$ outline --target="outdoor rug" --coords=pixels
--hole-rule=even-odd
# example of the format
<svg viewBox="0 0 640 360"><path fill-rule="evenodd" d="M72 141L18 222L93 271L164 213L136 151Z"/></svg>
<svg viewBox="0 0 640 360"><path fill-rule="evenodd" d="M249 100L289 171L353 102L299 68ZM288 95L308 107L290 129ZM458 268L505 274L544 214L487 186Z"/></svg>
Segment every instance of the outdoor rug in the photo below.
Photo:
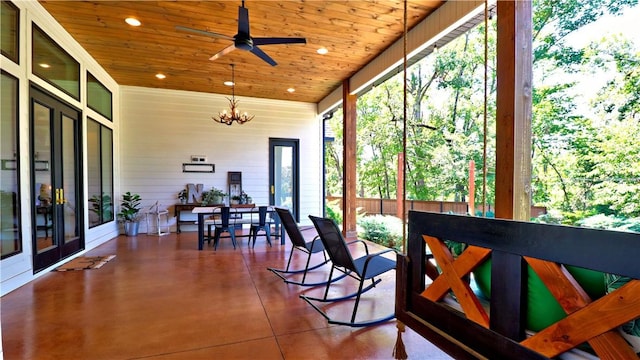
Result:
<svg viewBox="0 0 640 360"><path fill-rule="evenodd" d="M57 271L85 270L88 269L96 269L101 267L117 255L108 255L106 256L86 256L78 257L66 263L55 269Z"/></svg>

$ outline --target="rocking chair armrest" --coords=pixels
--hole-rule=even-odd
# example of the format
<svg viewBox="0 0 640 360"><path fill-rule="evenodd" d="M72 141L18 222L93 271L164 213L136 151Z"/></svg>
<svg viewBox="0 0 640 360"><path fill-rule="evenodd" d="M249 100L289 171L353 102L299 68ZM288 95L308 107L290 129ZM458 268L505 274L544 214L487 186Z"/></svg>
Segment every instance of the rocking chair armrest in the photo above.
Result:
<svg viewBox="0 0 640 360"><path fill-rule="evenodd" d="M397 254L399 252L394 249L387 249L373 254L367 255L367 257L365 260L363 268L363 273L366 274L366 272L369 262L373 259L382 255L386 253L393 252Z"/></svg>
<svg viewBox="0 0 640 360"><path fill-rule="evenodd" d="M368 254L369 256L369 251L367 243L363 240L361 239L357 239L349 242L346 242L347 245L350 245L358 243L362 243L364 247L367 256Z"/></svg>

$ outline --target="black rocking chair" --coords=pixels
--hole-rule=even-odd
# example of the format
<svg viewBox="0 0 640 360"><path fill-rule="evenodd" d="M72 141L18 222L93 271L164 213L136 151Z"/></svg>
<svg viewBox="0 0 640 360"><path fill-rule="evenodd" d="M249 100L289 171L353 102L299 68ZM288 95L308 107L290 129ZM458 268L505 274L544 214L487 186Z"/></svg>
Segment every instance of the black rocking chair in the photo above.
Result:
<svg viewBox="0 0 640 360"><path fill-rule="evenodd" d="M376 277L396 268L396 261L380 255L396 251L392 249L385 250L374 254L370 254L367 245L363 240L357 240L365 246L366 255L354 260L337 224L331 219L309 216L315 226L332 263L329 277L323 298L316 298L299 295L303 299L328 320L329 324L336 324L354 327L362 327L379 324L395 318L395 313L381 318L359 322L355 321L361 294L375 287L381 280ZM326 312L319 308L313 301L324 302L333 302L355 298L355 302L350 322L331 319ZM337 298L327 298L332 281L332 277L334 269L343 273L342 277L347 275L359 281L359 287L357 292ZM364 283L367 279L373 282L365 288Z"/></svg>
<svg viewBox="0 0 640 360"><path fill-rule="evenodd" d="M318 268L328 263L329 260L324 252L324 246L317 235L310 241L306 241L300 229L297 225L289 209L276 207L275 210L292 244L292 246L286 268L282 269L269 268L267 269L279 277L286 283L304 286L316 286L325 284L326 281L310 283L305 282L308 271ZM291 261L295 250L301 251L307 254L307 260L304 269L294 270L290 270ZM309 266L312 254L322 252L324 256L324 261L316 265ZM299 274L303 274L301 282L292 280L284 275Z"/></svg>

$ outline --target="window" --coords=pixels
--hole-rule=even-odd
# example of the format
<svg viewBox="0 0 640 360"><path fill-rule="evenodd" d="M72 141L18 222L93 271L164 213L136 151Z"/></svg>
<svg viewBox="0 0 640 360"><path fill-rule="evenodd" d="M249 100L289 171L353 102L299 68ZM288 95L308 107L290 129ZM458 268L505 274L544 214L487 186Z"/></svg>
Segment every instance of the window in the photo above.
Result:
<svg viewBox="0 0 640 360"><path fill-rule="evenodd" d="M1 14L0 22L1 26L0 39L1 37L1 44L0 48L3 55L17 64L19 61L19 9L11 3L7 1L2 1L0 10Z"/></svg>
<svg viewBox="0 0 640 360"><path fill-rule="evenodd" d="M89 227L100 225L114 220L113 193L113 141L112 130L92 119L88 119L87 126L87 153L89 204L88 202L89 214Z"/></svg>
<svg viewBox="0 0 640 360"><path fill-rule="evenodd" d="M79 82L80 70L79 63L75 60L40 29L34 23L33 28L32 72L61 90L79 100L80 98Z"/></svg>
<svg viewBox="0 0 640 360"><path fill-rule="evenodd" d="M112 93L100 82L94 77L91 73L87 72L87 103L90 108L96 111L108 119L112 121Z"/></svg>
<svg viewBox="0 0 640 360"><path fill-rule="evenodd" d="M1 73L0 90L1 107L0 118L0 155L1 159L0 178L0 238L1 258L3 259L16 254L22 251L20 231L20 211L19 180L19 167L17 122L18 116L18 80L4 72Z"/></svg>

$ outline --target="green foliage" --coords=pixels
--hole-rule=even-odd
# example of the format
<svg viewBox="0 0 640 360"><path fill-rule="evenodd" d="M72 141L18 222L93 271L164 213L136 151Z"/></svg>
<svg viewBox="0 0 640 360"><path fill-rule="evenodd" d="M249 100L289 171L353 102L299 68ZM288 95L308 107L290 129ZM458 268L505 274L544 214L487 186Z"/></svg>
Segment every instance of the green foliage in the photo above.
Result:
<svg viewBox="0 0 640 360"><path fill-rule="evenodd" d="M113 205L112 200L110 195L102 193L102 196L94 195L88 200L91 204L90 211L96 214L101 221L108 221L113 219Z"/></svg>
<svg viewBox="0 0 640 360"><path fill-rule="evenodd" d="M619 218L632 218L640 216L640 127L640 53L637 45L622 36L608 36L577 46L570 39L572 34L606 14L617 14L638 4L637 0L612 1L608 0L578 1L533 0L533 68L532 109L532 202L558 211L559 217L548 216L537 220L571 224L597 213L613 215ZM476 163L475 200L482 201L482 182L487 181L486 203L492 203L495 196L495 130L496 88L495 55L496 44L495 21L491 21L488 30L487 134L483 130L484 84L484 24L479 25L410 67L407 79L407 114L405 119L403 107L402 73L359 97L357 105L357 157L358 191L361 197L394 198L397 190L397 155L403 148L403 129L406 124L406 195L408 199L427 200L464 200L468 195L468 165L471 159ZM342 115L333 117L330 123L337 140L327 146L327 192L339 196L342 186ZM487 136L486 179L483 179L483 138ZM585 79L601 79L596 87Z"/></svg>
<svg viewBox="0 0 640 360"><path fill-rule="evenodd" d="M223 191L214 187L212 187L212 189L208 191L203 192L202 197L201 205L204 206L217 204L221 203L223 199L226 195L227 194Z"/></svg>
<svg viewBox="0 0 640 360"><path fill-rule="evenodd" d="M608 230L629 231L634 231L638 232L640 229L640 218L627 219L615 217L615 216L601 214L597 214L580 220L575 225L592 228Z"/></svg>
<svg viewBox="0 0 640 360"><path fill-rule="evenodd" d="M118 214L118 218L123 222L134 222L139 220L139 215L141 199L140 195L127 192L122 196L122 200L120 206L120 211Z"/></svg>
<svg viewBox="0 0 640 360"><path fill-rule="evenodd" d="M563 224L564 217L562 213L560 211L556 210L550 210L545 214L541 215L536 218L532 219L532 222L541 223L551 224L555 224L558 225Z"/></svg>
<svg viewBox="0 0 640 360"><path fill-rule="evenodd" d="M456 258L462 254L467 247L468 245L465 243L458 242L450 240L444 240L444 242L454 258Z"/></svg>
<svg viewBox="0 0 640 360"><path fill-rule="evenodd" d="M392 216L374 215L372 216L363 216L358 219L358 226L362 229L359 232L359 238L371 241L380 245L400 251L402 246L403 228L402 222L399 218Z"/></svg>
<svg viewBox="0 0 640 360"><path fill-rule="evenodd" d="M342 224L343 221L342 216L342 212L339 205L340 204L340 200L333 200L335 201L328 202L326 205L326 216L331 219L335 221L338 224Z"/></svg>

